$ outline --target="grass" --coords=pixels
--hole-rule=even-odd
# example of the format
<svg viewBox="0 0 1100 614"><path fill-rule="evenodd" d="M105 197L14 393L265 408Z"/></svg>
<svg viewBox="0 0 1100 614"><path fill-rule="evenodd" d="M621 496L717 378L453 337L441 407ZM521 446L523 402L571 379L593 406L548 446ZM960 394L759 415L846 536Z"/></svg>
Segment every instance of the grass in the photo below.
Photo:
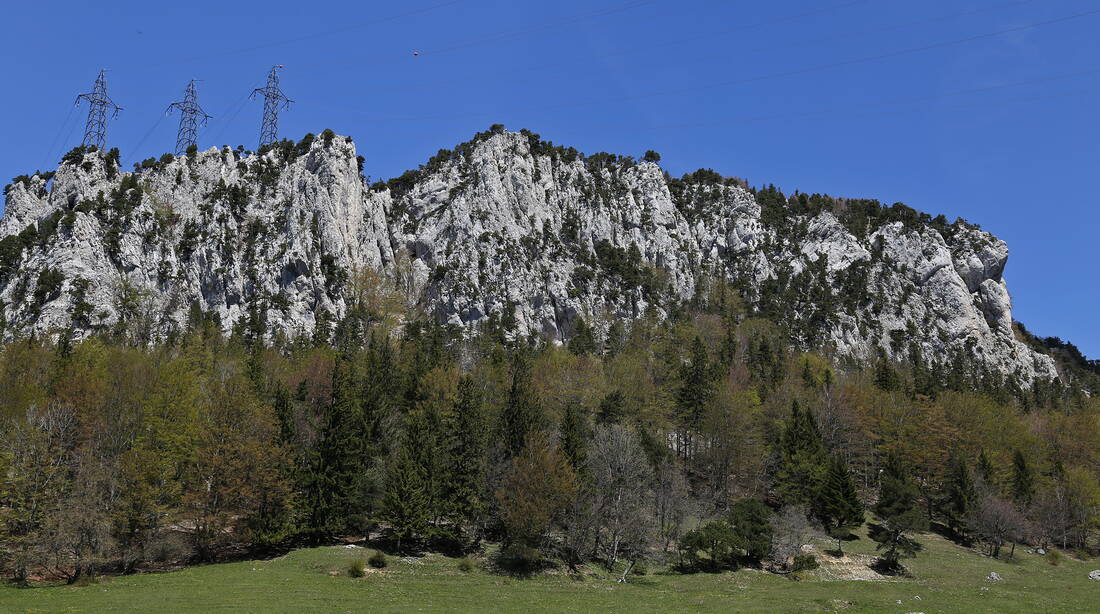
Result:
<svg viewBox="0 0 1100 614"><path fill-rule="evenodd" d="M836 542L824 541L817 545L821 569L802 573L802 582L752 570L728 573L680 575L653 568L644 577L633 576L628 584L617 584L612 576L594 569L580 578L553 572L522 580L483 572L483 565L461 566L461 560L434 554L418 558L391 557L386 569L366 568L362 578L349 578L347 568L369 550L328 547L298 550L280 558L196 567L168 573L113 577L81 587L0 588L0 612L20 613L147 612L169 613L248 612L430 612L628 612L635 614L654 612L891 612L966 612L1095 612L1100 602L1100 582L1089 581L1086 573L1100 564L1063 557L1056 566L1020 547L1015 562L993 560L929 534L921 539L926 548L917 558L906 561L912 577L875 581L832 581L834 559L820 552ZM873 544L864 537L845 544L845 553L857 557L873 555ZM984 579L994 570L1005 579L995 583Z"/></svg>

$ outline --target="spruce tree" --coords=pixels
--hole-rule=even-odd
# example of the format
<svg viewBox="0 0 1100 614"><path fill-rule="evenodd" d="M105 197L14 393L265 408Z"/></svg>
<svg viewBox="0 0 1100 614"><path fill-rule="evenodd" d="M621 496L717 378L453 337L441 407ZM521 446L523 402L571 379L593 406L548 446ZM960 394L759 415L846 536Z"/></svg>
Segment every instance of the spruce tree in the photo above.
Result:
<svg viewBox="0 0 1100 614"><path fill-rule="evenodd" d="M775 486L780 499L786 504L813 506L825 475L827 456L812 413L808 411L802 411L797 401L793 401L791 414L785 424L780 445L780 462L775 478Z"/></svg>
<svg viewBox="0 0 1100 614"><path fill-rule="evenodd" d="M573 335L569 342L568 346L570 351L577 355L589 355L597 352L597 346L594 335L592 330L581 316L577 316L574 325Z"/></svg>
<svg viewBox="0 0 1100 614"><path fill-rule="evenodd" d="M524 448L529 437L536 433L542 426L542 413L539 401L532 385L530 359L518 351L513 360L511 386L506 405L501 415L501 436L505 453L508 458L516 457Z"/></svg>
<svg viewBox="0 0 1100 614"><path fill-rule="evenodd" d="M1014 454L1013 461L1012 496L1013 500L1018 504L1022 506L1027 506L1032 501L1034 494L1034 478L1031 470L1023 454L1017 449Z"/></svg>
<svg viewBox="0 0 1100 614"><path fill-rule="evenodd" d="M584 468L587 458L588 443L590 439L588 420L584 407L576 403L571 403L565 407L562 419L559 438L561 452L575 474L580 474Z"/></svg>
<svg viewBox="0 0 1100 614"><path fill-rule="evenodd" d="M459 382L457 400L446 422L447 440L447 479L444 485L446 504L453 519L468 526L476 523L486 506L483 498L486 460L485 451L486 443L481 396L473 379L465 375Z"/></svg>
<svg viewBox="0 0 1100 614"><path fill-rule="evenodd" d="M356 394L356 378L349 362L338 358L333 370L333 394L331 403L325 405L321 432L313 448L307 453L306 468L301 478L306 511L306 531L316 539L322 539L345 529L352 514L357 512L359 479L363 472L363 437L357 427L359 423L359 406Z"/></svg>
<svg viewBox="0 0 1100 614"><path fill-rule="evenodd" d="M964 458L954 449L948 458L947 467L940 508L950 530L957 536L962 536L966 530L966 518L970 514L975 498L975 486Z"/></svg>
<svg viewBox="0 0 1100 614"><path fill-rule="evenodd" d="M919 490L910 478L900 458L890 453L880 473L880 488L878 501L872 510L880 523L871 530L871 538L878 543L877 549L883 553L878 565L885 571L898 572L900 558L914 556L921 546L910 536L914 532L924 530L928 525L926 515L919 505Z"/></svg>
<svg viewBox="0 0 1100 614"><path fill-rule="evenodd" d="M851 530L863 524L863 508L858 498L854 482L844 460L838 455L834 455L829 460L816 503L817 516L829 535L837 539L837 551L842 553L842 540L850 535Z"/></svg>
<svg viewBox="0 0 1100 614"><path fill-rule="evenodd" d="M408 446L402 445L393 457L387 467L385 488L383 502L383 518L391 525L396 542L396 547L400 551L419 535L423 535L428 525L429 496L425 487L426 481L421 465L415 459Z"/></svg>
<svg viewBox="0 0 1100 614"><path fill-rule="evenodd" d="M610 393L601 401L596 417L597 423L602 425L615 424L619 423L625 416L625 397L621 391L617 390Z"/></svg>
<svg viewBox="0 0 1100 614"><path fill-rule="evenodd" d="M689 430L698 429L701 425L708 406L715 392L715 370L709 360L706 348L700 337L696 336L692 344L690 361L683 365L680 370L680 385L676 395L678 417L682 426ZM689 457L692 453L692 440L689 434L684 450Z"/></svg>
<svg viewBox="0 0 1100 614"><path fill-rule="evenodd" d="M984 484L984 486L990 487L995 485L995 471L993 466L984 449L981 449L977 462L977 476Z"/></svg>

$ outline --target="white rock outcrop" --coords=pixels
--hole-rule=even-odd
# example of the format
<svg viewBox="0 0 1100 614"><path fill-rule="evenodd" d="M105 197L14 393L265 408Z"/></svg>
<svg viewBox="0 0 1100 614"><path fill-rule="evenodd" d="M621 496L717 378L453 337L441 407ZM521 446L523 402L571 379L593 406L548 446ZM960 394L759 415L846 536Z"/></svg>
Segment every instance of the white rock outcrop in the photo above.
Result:
<svg viewBox="0 0 1100 614"><path fill-rule="evenodd" d="M614 320L665 314L672 304L692 298L705 279L720 278L734 282L749 303L790 325L794 343L864 360L883 353L903 359L915 350L932 363L956 352L1023 383L1057 376L1052 358L1035 352L1013 337L1010 299L1002 275L1009 251L1002 241L962 222L946 227L896 221L852 229L837 211L777 211L737 183L707 176L697 181L670 180L655 163L636 163L553 148L528 133L486 133L386 187L369 188L363 181L352 140L334 134L251 157L218 148L163 162L139 173L118 172L98 153L61 166L48 186L39 175L9 186L0 231L0 296L5 336L54 333L73 327L78 335L123 321L143 327L150 339L171 334L199 312L218 317L225 331L262 322L267 330L291 335L312 333L322 312L336 319L346 312L345 292L351 271L369 268L402 280L412 301L440 321L467 326L514 319L516 330L566 340L580 314L602 335Z"/></svg>

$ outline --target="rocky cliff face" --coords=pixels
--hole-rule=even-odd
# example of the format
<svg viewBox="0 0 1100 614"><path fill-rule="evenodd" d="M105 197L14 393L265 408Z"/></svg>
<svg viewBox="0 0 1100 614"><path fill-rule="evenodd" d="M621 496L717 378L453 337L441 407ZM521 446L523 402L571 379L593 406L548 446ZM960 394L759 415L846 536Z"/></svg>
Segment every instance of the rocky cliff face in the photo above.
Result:
<svg viewBox="0 0 1100 614"><path fill-rule="evenodd" d="M467 326L514 317L518 331L569 339L578 314L602 333L612 321L652 313L661 316L715 278L733 282L752 306L788 325L794 342L862 360L884 353L903 359L915 352L934 363L955 352L1023 382L1056 375L1053 361L1014 339L1009 298L1002 276L1008 253L1005 243L967 223L933 220L907 208L797 194L787 199L773 189L752 192L736 181L703 171L672 180L655 164L600 154L586 157L539 140L536 134L487 132L399 178L369 188L362 179L352 141L329 133L253 155L214 149L149 165L140 173L120 173L111 159L98 153L70 156L49 182L38 174L9 185L0 232L0 291L5 337L75 328L78 334L123 323L140 323L149 337L169 335L199 313L216 314L226 331L261 318L269 331L311 335L319 319L342 316L350 272L369 268L403 280L413 301L441 321Z"/></svg>

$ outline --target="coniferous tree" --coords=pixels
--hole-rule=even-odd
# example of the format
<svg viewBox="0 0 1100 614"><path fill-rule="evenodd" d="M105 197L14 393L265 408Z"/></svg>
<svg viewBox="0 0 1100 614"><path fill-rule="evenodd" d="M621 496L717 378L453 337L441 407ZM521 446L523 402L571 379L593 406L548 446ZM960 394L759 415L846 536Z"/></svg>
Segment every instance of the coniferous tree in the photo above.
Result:
<svg viewBox="0 0 1100 614"><path fill-rule="evenodd" d="M991 461L983 448L979 454L977 462L977 477L982 481L985 486L990 487L995 486L995 471Z"/></svg>
<svg viewBox="0 0 1100 614"><path fill-rule="evenodd" d="M701 338L696 336L692 344L690 361L682 366L680 372L681 383L676 396L678 416L682 425L689 430L696 430L701 425L709 404L715 392L714 370L709 360L706 348ZM693 439L689 433L682 443L683 452L689 457L693 452Z"/></svg>
<svg viewBox="0 0 1100 614"><path fill-rule="evenodd" d="M948 528L956 535L962 536L966 530L966 520L971 511L975 498L975 486L964 458L954 449L949 456L941 501L940 509L947 523Z"/></svg>
<svg viewBox="0 0 1100 614"><path fill-rule="evenodd" d="M615 424L620 422L625 417L625 397L621 391L615 390L604 397L600 404L596 417L597 423L602 425Z"/></svg>
<svg viewBox="0 0 1100 614"><path fill-rule="evenodd" d="M410 541L426 531L429 519L428 515L429 497L426 487L426 477L421 466L406 445L402 445L391 459L386 472L386 483L383 504L383 516L392 528L398 551L408 545Z"/></svg>
<svg viewBox="0 0 1100 614"><path fill-rule="evenodd" d="M467 376L461 379L458 386L458 397L447 422L448 444L447 456L448 476L444 486L446 490L445 496L452 516L458 521L470 525L477 523L484 509L485 448L486 444L481 396L473 379Z"/></svg>
<svg viewBox="0 0 1100 614"><path fill-rule="evenodd" d="M581 473L586 463L587 457L588 442L590 438L588 421L584 407L576 403L572 403L566 406L563 414L559 437L561 452L569 464L575 474Z"/></svg>
<svg viewBox="0 0 1100 614"><path fill-rule="evenodd" d="M356 383L350 364L340 358L333 369L333 401L326 405L320 435L315 445L308 453L307 469L303 478L303 488L306 507L306 531L316 539L321 539L346 528L356 503L355 496L358 491L359 478L362 474L362 436L358 429L359 407L355 393Z"/></svg>
<svg viewBox="0 0 1100 614"><path fill-rule="evenodd" d="M899 560L903 557L913 557L920 548L919 543L912 539L911 533L926 529L928 525L926 515L918 504L919 490L910 478L900 458L890 453L880 473L880 488L878 501L872 510L880 523L871 530L871 538L878 543L877 549L883 553L878 565L885 571L895 572L899 570Z"/></svg>
<svg viewBox="0 0 1100 614"><path fill-rule="evenodd" d="M573 335L569 342L569 350L575 354L580 355L588 355L596 353L598 349L592 329L587 324L581 315L576 317Z"/></svg>
<svg viewBox="0 0 1100 614"><path fill-rule="evenodd" d="M829 535L837 539L837 551L842 552L842 540L850 535L851 530L863 524L863 508L858 498L854 482L844 461L838 454L830 457L816 504L817 516Z"/></svg>
<svg viewBox="0 0 1100 614"><path fill-rule="evenodd" d="M1014 454L1013 461L1012 498L1019 505L1028 505L1032 501L1034 494L1034 478L1031 470L1023 454L1017 449Z"/></svg>
<svg viewBox="0 0 1100 614"><path fill-rule="evenodd" d="M812 506L819 492L826 469L827 456L814 418L811 412L801 410L797 401L793 401L791 414L785 424L780 445L780 462L775 478L775 488L781 500L786 504Z"/></svg>
<svg viewBox="0 0 1100 614"><path fill-rule="evenodd" d="M530 358L518 352L513 360L511 385L506 405L501 415L501 434L504 451L508 458L516 457L524 448L529 437L536 433L542 426L542 413L539 400L532 386Z"/></svg>

